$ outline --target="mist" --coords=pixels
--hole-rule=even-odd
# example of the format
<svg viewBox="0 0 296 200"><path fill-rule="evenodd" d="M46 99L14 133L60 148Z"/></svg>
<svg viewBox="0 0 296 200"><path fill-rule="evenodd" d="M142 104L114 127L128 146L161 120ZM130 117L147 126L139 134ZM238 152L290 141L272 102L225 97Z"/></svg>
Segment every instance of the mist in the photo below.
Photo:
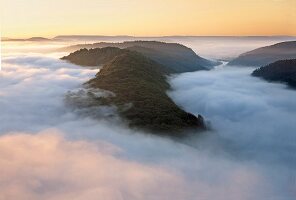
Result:
<svg viewBox="0 0 296 200"><path fill-rule="evenodd" d="M202 113L211 123L214 136L210 137L218 137L222 145L227 146L229 153L239 156L242 159L252 159L270 164L283 165L294 168L296 165L296 158L293 152L296 150L296 146L294 142L296 138L295 132L296 128L294 121L296 106L295 102L296 92L285 85L280 83L272 83L250 76L254 68L245 68L225 67L221 66L210 72L203 72L185 73L171 79L171 84L174 90L169 93L174 100L186 110L195 113Z"/></svg>
<svg viewBox="0 0 296 200"><path fill-rule="evenodd" d="M194 136L182 141L176 141L166 138L145 134L140 131L132 130L119 121L111 121L105 118L97 119L83 115L79 111L67 106L64 99L68 91L78 91L84 82L95 76L98 70L81 67L59 60L57 54L31 53L22 51L4 54L2 60L2 71L0 71L0 171L0 194L5 199L43 199L47 200L86 199L104 199L108 200L133 199L145 200L150 199L218 200L294 199L296 194L296 181L295 134L296 92L281 84L270 83L250 76L252 68L233 68L221 66L212 71L185 73L170 78L172 89L169 94L175 102L187 111L197 114L201 113L211 124L212 130L201 134L193 133Z"/></svg>

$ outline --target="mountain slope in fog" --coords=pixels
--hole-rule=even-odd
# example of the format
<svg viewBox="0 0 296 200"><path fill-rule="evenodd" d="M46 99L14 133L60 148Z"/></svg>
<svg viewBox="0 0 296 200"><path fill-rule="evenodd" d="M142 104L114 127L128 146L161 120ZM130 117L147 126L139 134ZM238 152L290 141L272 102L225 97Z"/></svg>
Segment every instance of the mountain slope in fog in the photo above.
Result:
<svg viewBox="0 0 296 200"><path fill-rule="evenodd" d="M123 116L131 127L136 127L148 130L156 131L160 133L180 136L183 131L187 129L206 129L202 115L197 117L192 114L186 112L181 109L167 96L166 91L170 89L170 85L167 83L166 76L172 72L168 68L137 52L124 49L106 47L101 49L83 49L73 53L63 59L68 60L77 64L83 64L94 65L105 64L95 78L88 81L85 85L90 88L102 89L113 92L115 95L106 96L97 100L98 105L116 105L121 116ZM110 59L106 64L107 58Z"/></svg>
<svg viewBox="0 0 296 200"><path fill-rule="evenodd" d="M285 42L279 43L269 46L259 48L242 54L237 58L228 63L228 65L252 66L261 66L266 65L279 60L292 59L296 59L296 41L292 41L288 42Z"/></svg>
<svg viewBox="0 0 296 200"><path fill-rule="evenodd" d="M266 80L271 81L283 82L288 84L290 86L296 88L296 59L292 59L290 60L283 60L277 61L266 66L257 69L251 74L254 76L261 77Z"/></svg>
<svg viewBox="0 0 296 200"><path fill-rule="evenodd" d="M155 41L129 41L131 42L115 43L105 43L105 42L90 44L86 44L70 46L62 49L64 51L75 51L84 48L89 49L94 48L115 47L119 48L124 49L128 48L138 52L152 59L157 62L166 66L176 73L188 72L200 70L206 70L214 66L219 64L219 62L210 61L199 56L191 49L187 47L180 44L174 43L167 43Z"/></svg>

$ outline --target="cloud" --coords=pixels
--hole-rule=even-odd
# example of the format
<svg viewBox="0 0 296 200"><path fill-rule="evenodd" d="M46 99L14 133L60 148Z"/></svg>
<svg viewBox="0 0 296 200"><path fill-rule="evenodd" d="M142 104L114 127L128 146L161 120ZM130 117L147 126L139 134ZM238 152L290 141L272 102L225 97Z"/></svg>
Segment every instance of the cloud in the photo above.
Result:
<svg viewBox="0 0 296 200"><path fill-rule="evenodd" d="M171 79L173 90L169 94L174 100L186 110L196 113L202 113L206 119L210 120L214 132L210 135L205 136L202 141L197 138L192 138L187 142L194 146L202 146L217 154L229 156L238 161L243 162L247 161L256 163L263 167L263 171L273 178L275 172L278 175L277 180L281 184L280 188L284 187L289 188L290 195L295 196L296 158L294 153L296 150L296 137L295 132L296 128L295 119L296 106L295 102L296 96L296 92L279 83L270 83L260 79L250 76L253 68L242 68L222 67L215 70L208 72L185 73ZM288 198L283 193L278 196ZM277 184L275 180L271 180L272 184Z"/></svg>
<svg viewBox="0 0 296 200"><path fill-rule="evenodd" d="M285 89L284 85L268 83L248 76L249 69L229 69L206 72L188 73L175 77L171 81L175 91L169 94L181 105L190 112L201 113L211 122L215 132L207 133L191 138L187 141L176 141L146 134L130 129L119 121L97 120L85 116L65 105L65 96L68 91L78 91L82 83L94 76L98 71L73 65L48 55L27 53L26 55L10 55L3 57L3 68L0 74L0 186L0 199L43 199L47 200L86 199L103 199L107 200L128 199L162 199L206 200L215 199L223 200L276 199L291 199L295 197L294 136L291 131L295 128L291 117L296 112L293 92ZM104 113L106 111L92 108L96 111ZM283 127L285 131L278 133ZM274 98L275 93L278 97Z"/></svg>
<svg viewBox="0 0 296 200"><path fill-rule="evenodd" d="M62 133L56 130L46 130L35 135L24 133L14 133L0 137L0 178L1 182L0 187L1 197L5 199L46 199L64 200L72 198L77 199L104 199L108 200L127 199L196 199L197 195L201 199L209 199L218 198L222 200L231 199L258 199L266 197L272 197L273 193L264 194L267 189L271 189L268 183L255 167L244 166L223 160L209 158L202 155L198 158L190 161L186 156L170 161L169 165L161 165L157 162L150 163L134 161L120 156L125 150L104 141L70 140L64 138ZM181 165L191 168L187 177L173 166L179 161L187 161ZM219 168L213 167L218 165Z"/></svg>
<svg viewBox="0 0 296 200"><path fill-rule="evenodd" d="M20 133L12 135L4 136L0 138L0 164L1 173L0 178L1 182L0 187L1 198L6 199L28 199L32 200L36 199L54 199L58 200L71 199L117 199L165 199L169 197L179 199L184 197L183 190L185 191L182 178L167 169L151 165L145 165L122 159L117 158L115 155L118 149L109 144L103 143L97 144L100 148L90 142L82 141L77 141L73 142L65 140L54 132L47 132L36 135L32 135Z"/></svg>
<svg viewBox="0 0 296 200"><path fill-rule="evenodd" d="M232 59L243 53L259 48L263 46L266 46L285 41L294 40L296 39L292 37L250 37L225 37L181 37L173 38L175 37L161 38L158 39L167 42L174 42L183 44L193 49L197 54L207 58L220 59L228 59L226 60Z"/></svg>
<svg viewBox="0 0 296 200"><path fill-rule="evenodd" d="M294 117L296 110L296 105L294 99L296 99L296 92L287 88L282 84L266 82L257 78L251 77L252 68L230 68L219 69L209 72L186 73L179 76L172 80L172 85L175 90L169 94L181 105L187 110L196 113L202 113L205 117L211 121L213 127L221 137L239 147L247 156L256 157L280 163L284 161L296 165L296 157L289 152L296 149L296 144L291 141L296 141Z"/></svg>
<svg viewBox="0 0 296 200"><path fill-rule="evenodd" d="M78 66L72 65L54 58L39 56L40 57L19 56L13 57L5 58L2 60L3 68L0 74L1 97L0 102L1 102L0 107L3 113L0 117L2 124L0 131L6 131L29 130L37 130L36 127L41 126L47 127L50 124L54 124L67 119L72 116L71 112L67 112L63 103L64 96L66 91L80 87L83 82L94 76L97 71L88 69L82 69Z"/></svg>

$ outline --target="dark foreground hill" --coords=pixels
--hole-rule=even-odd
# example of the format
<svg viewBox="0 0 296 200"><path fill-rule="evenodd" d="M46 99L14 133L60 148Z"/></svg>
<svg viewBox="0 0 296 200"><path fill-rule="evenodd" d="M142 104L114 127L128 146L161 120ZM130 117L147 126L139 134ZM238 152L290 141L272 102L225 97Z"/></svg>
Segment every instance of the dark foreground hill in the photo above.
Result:
<svg viewBox="0 0 296 200"><path fill-rule="evenodd" d="M291 42L286 42L278 43L273 45L260 48L242 54L237 58L228 63L228 65L250 66L257 66L257 67L266 65L279 60L294 59L296 59L296 41L289 41Z"/></svg>
<svg viewBox="0 0 296 200"><path fill-rule="evenodd" d="M137 52L124 49L112 48L109 47L101 49L90 49L92 50L83 49L73 53L63 59L68 60L77 64L97 66L96 65L105 64L96 76L85 84L86 87L103 89L113 92L115 95L108 96L100 99L99 105L116 105L121 116L128 122L131 127L140 128L165 134L176 135L180 135L184 130L191 129L202 130L206 128L202 115L197 117L192 114L186 112L180 108L170 99L165 92L171 88L167 82L166 77L170 72L166 67L143 55Z"/></svg>
<svg viewBox="0 0 296 200"><path fill-rule="evenodd" d="M277 61L273 63L255 70L252 74L254 76L261 77L269 81L274 81L286 83L290 86L294 88L296 88L296 59L292 59L290 60L283 60Z"/></svg>
<svg viewBox="0 0 296 200"><path fill-rule="evenodd" d="M122 49L130 49L138 52L142 54L159 63L168 67L175 73L189 72L193 71L202 70L206 70L214 66L219 64L219 62L210 61L199 56L191 49L183 45L175 43L167 43L155 41L128 41L130 42L116 43L107 43L103 42L99 43L78 45L71 46L61 49L64 51L74 51L85 48L88 49L95 48L116 47Z"/></svg>

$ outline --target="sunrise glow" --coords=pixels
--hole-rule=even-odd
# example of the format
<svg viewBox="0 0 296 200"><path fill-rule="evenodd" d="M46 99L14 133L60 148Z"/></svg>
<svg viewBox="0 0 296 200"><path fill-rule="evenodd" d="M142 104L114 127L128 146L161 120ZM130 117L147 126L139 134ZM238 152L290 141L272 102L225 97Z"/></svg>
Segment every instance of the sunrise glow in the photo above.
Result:
<svg viewBox="0 0 296 200"><path fill-rule="evenodd" d="M63 34L82 34L105 35L123 35L146 36L181 35L292 35L296 35L296 0L290 0L186 0L182 1L176 0L91 0L84 1L78 0L48 0L44 1L36 0L1 0L1 27L2 37L19 37L17 38L37 36L50 37Z"/></svg>

